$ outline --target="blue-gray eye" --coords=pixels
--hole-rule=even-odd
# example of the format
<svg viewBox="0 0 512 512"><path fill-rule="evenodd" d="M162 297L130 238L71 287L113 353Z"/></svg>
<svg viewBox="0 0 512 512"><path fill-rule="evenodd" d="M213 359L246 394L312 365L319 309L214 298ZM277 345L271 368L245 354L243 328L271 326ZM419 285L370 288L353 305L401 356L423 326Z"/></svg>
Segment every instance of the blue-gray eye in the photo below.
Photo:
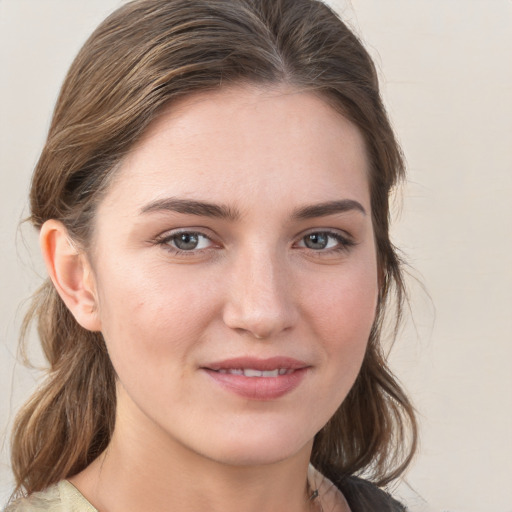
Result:
<svg viewBox="0 0 512 512"><path fill-rule="evenodd" d="M352 244L350 241L335 233L327 232L313 232L304 236L299 243L299 247L304 247L313 250L319 251L329 249L336 249L338 248L343 249Z"/></svg>
<svg viewBox="0 0 512 512"><path fill-rule="evenodd" d="M196 249L199 242L199 236L195 233L182 233L173 237L174 246L181 250L191 250Z"/></svg>
<svg viewBox="0 0 512 512"><path fill-rule="evenodd" d="M170 237L167 243L171 244L175 247L180 250L186 251L190 251L207 248L211 243L210 239L204 235L200 233L192 232L184 232L176 234Z"/></svg>
<svg viewBox="0 0 512 512"><path fill-rule="evenodd" d="M307 248L317 250L321 250L327 248L329 244L329 239L335 239L327 233L320 232L318 233L312 233L307 235L303 238L304 244ZM337 242L336 240L333 241Z"/></svg>

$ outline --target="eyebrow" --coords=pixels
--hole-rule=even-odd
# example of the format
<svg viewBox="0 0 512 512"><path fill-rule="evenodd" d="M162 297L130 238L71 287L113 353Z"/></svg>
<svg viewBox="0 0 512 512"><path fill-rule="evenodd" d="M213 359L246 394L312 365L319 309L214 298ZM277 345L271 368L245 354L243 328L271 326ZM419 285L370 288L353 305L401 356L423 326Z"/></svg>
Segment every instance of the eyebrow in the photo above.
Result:
<svg viewBox="0 0 512 512"><path fill-rule="evenodd" d="M184 214L218 218L229 220L237 220L240 216L239 211L229 206L202 201L191 200L171 197L163 199L156 200L148 204L141 209L142 214L160 211L169 211Z"/></svg>
<svg viewBox="0 0 512 512"><path fill-rule="evenodd" d="M233 221L240 218L240 213L237 209L226 205L211 203L210 202L176 198L173 197L156 200L148 204L141 209L141 214L162 211L169 211L184 214L218 218ZM354 200L348 199L339 200L304 206L295 210L292 217L296 219L303 220L353 211L358 211L366 216L366 211L362 204Z"/></svg>
<svg viewBox="0 0 512 512"><path fill-rule="evenodd" d="M339 213L343 213L351 211L358 211L365 215L367 214L365 208L357 201L349 199L342 199L344 200L339 200L306 206L299 208L294 212L293 217L301 220L327 216Z"/></svg>

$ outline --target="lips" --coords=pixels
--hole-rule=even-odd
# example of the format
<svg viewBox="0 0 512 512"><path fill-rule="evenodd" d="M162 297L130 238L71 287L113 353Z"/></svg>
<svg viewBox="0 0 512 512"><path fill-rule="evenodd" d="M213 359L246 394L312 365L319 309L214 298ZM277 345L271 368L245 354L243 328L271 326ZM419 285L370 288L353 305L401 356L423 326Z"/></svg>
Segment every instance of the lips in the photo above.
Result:
<svg viewBox="0 0 512 512"><path fill-rule="evenodd" d="M289 357L277 357L262 359L244 357L226 360L209 364L201 368L205 372L218 384L223 388L245 398L255 400L269 400L276 399L292 391L300 384L311 366L306 363Z"/></svg>
<svg viewBox="0 0 512 512"><path fill-rule="evenodd" d="M282 369L287 370L296 370L310 366L307 363L293 358L276 356L278 357L275 357L263 359L248 357L233 358L217 362L207 364L205 367L214 371L241 369L252 369L258 371L273 371Z"/></svg>
<svg viewBox="0 0 512 512"><path fill-rule="evenodd" d="M273 370L259 370L251 368L240 368L238 369L222 369L216 370L220 373L223 374L242 375L249 378L256 377L277 377L281 375L285 375L293 372L294 370L289 369L285 368L281 368Z"/></svg>

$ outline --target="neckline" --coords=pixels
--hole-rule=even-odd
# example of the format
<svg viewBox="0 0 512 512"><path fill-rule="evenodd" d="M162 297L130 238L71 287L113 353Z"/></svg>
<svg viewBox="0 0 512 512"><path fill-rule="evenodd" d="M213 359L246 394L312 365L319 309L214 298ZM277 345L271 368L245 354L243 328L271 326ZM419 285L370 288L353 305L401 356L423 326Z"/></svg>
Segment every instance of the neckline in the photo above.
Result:
<svg viewBox="0 0 512 512"><path fill-rule="evenodd" d="M71 501L73 502L68 504L68 506L70 511L74 511L76 508L72 505L78 501L82 507L87 507L87 512L99 512L86 498L80 491L77 487L68 480L64 479L57 484L58 486L62 501Z"/></svg>
<svg viewBox="0 0 512 512"><path fill-rule="evenodd" d="M326 501L325 505L329 505L334 511L339 509L335 507L344 507L340 510L351 512L350 506L343 494L328 478L323 475L310 464L308 468L308 479L313 489L317 489L319 494L320 499ZM65 479L57 484L59 488L60 493L63 500L67 497L71 499L78 500L81 504L89 509L85 512L100 512L87 499L75 485L68 480ZM71 503L70 504L69 510L75 510Z"/></svg>

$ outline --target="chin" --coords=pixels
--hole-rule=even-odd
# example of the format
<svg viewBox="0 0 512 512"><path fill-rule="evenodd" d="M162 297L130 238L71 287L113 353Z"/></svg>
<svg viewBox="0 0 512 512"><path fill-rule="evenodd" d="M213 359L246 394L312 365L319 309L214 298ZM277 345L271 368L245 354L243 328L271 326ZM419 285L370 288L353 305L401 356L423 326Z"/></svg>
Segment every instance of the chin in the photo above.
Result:
<svg viewBox="0 0 512 512"><path fill-rule="evenodd" d="M210 455L210 459L222 464L241 467L259 466L275 464L294 457L308 445L293 448L280 446L250 447L245 445L243 446L231 446L225 450L219 449ZM211 448L209 451L212 452Z"/></svg>
<svg viewBox="0 0 512 512"><path fill-rule="evenodd" d="M304 450L310 452L315 432L309 435L292 426L280 429L275 427L261 425L257 428L253 427L244 430L234 429L225 429L222 438L215 442L211 430L201 453L208 458L224 464L236 466L252 466L274 464L293 457Z"/></svg>

